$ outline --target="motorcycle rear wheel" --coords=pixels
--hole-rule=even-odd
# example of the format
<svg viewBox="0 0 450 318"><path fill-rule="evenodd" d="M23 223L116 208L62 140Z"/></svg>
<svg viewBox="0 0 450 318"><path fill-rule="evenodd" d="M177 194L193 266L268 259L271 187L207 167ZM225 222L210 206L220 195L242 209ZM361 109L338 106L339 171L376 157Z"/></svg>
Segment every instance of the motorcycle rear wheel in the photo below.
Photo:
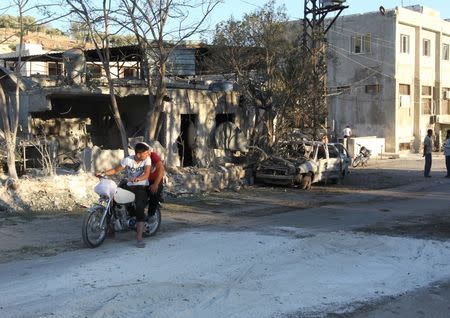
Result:
<svg viewBox="0 0 450 318"><path fill-rule="evenodd" d="M146 237L149 237L155 235L159 228L161 224L161 215L160 208L159 206L156 210L155 214L151 217L149 217L145 224L143 235Z"/></svg>
<svg viewBox="0 0 450 318"><path fill-rule="evenodd" d="M105 217L103 224L100 224L103 214L104 208L99 206L94 208L90 211L86 213L83 219L82 232L82 237L85 244L89 247L94 248L100 246L104 241L106 237L107 221Z"/></svg>

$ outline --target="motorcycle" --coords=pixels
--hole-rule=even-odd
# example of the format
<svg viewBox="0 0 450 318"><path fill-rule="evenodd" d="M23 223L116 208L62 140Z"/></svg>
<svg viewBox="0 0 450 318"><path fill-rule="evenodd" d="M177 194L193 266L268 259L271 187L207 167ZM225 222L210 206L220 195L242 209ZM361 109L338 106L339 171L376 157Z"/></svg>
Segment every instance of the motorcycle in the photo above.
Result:
<svg viewBox="0 0 450 318"><path fill-rule="evenodd" d="M133 215L134 211L134 206L135 194L118 186L113 180L102 177L99 183L95 186L94 190L99 196L98 202L90 207L84 217L82 227L82 237L85 244L89 247L94 248L100 246L104 241L107 235L108 230L116 232L120 232L132 230L136 230L136 217ZM158 201L158 207L155 213L152 217L148 217L145 221L144 231L143 236L147 237L155 235L159 228L161 223L160 203Z"/></svg>
<svg viewBox="0 0 450 318"><path fill-rule="evenodd" d="M360 149L359 153L354 159L352 163L353 168L354 167L358 167L360 165L363 167L367 165L368 160L369 160L371 155L371 151L365 147L358 144L359 147L360 145Z"/></svg>

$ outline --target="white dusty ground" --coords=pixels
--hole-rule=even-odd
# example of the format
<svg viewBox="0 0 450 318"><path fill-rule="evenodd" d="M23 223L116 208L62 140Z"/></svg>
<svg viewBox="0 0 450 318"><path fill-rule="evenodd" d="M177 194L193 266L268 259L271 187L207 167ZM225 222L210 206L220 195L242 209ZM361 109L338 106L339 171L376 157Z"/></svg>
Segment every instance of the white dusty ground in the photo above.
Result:
<svg viewBox="0 0 450 318"><path fill-rule="evenodd" d="M111 241L97 249L72 251L48 258L0 264L0 317L190 317L194 318L227 317L284 317L290 314L310 313L339 308L345 311L349 304L378 299L384 296L401 294L440 280L448 279L450 275L450 242L444 242L346 232L308 233L296 228L283 227L271 232L271 236L248 232L186 231L174 235L149 239L145 249L134 248L129 241Z"/></svg>

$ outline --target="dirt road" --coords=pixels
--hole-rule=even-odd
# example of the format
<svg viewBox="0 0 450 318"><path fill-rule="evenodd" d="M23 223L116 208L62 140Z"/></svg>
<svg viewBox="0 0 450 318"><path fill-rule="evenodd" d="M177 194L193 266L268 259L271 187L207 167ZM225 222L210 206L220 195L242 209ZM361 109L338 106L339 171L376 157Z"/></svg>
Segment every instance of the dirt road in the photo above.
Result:
<svg viewBox="0 0 450 318"><path fill-rule="evenodd" d="M449 202L450 180L443 178L443 161L436 157L434 161L433 178L424 179L421 174L422 160L418 157L406 160L376 161L368 168L354 170L342 186L318 185L309 193L296 188L251 187L238 192L217 193L198 197L170 199L165 205L161 230L143 251L131 247L133 233L120 234L95 250L85 249L80 242L81 216L77 214L54 216L8 216L1 219L0 317L204 317L401 317L449 317L450 313L445 296L450 294L450 239Z"/></svg>

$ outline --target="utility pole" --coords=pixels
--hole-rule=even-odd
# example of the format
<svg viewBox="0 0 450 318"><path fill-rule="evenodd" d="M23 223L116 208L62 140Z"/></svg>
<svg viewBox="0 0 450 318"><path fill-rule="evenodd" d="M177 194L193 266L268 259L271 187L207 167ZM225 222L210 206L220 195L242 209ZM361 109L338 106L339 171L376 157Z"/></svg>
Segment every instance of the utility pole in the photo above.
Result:
<svg viewBox="0 0 450 318"><path fill-rule="evenodd" d="M309 74L307 78L308 82L307 98L311 112L309 124L313 130L314 139L318 139L320 129L326 124L327 114L327 106L325 97L326 93L326 78L327 70L325 45L326 43L326 34L330 28L335 22L344 9L349 7L344 5L345 0L304 0L304 13L303 26L302 49L302 57L306 62L306 69ZM325 19L334 12L334 16L325 26Z"/></svg>

